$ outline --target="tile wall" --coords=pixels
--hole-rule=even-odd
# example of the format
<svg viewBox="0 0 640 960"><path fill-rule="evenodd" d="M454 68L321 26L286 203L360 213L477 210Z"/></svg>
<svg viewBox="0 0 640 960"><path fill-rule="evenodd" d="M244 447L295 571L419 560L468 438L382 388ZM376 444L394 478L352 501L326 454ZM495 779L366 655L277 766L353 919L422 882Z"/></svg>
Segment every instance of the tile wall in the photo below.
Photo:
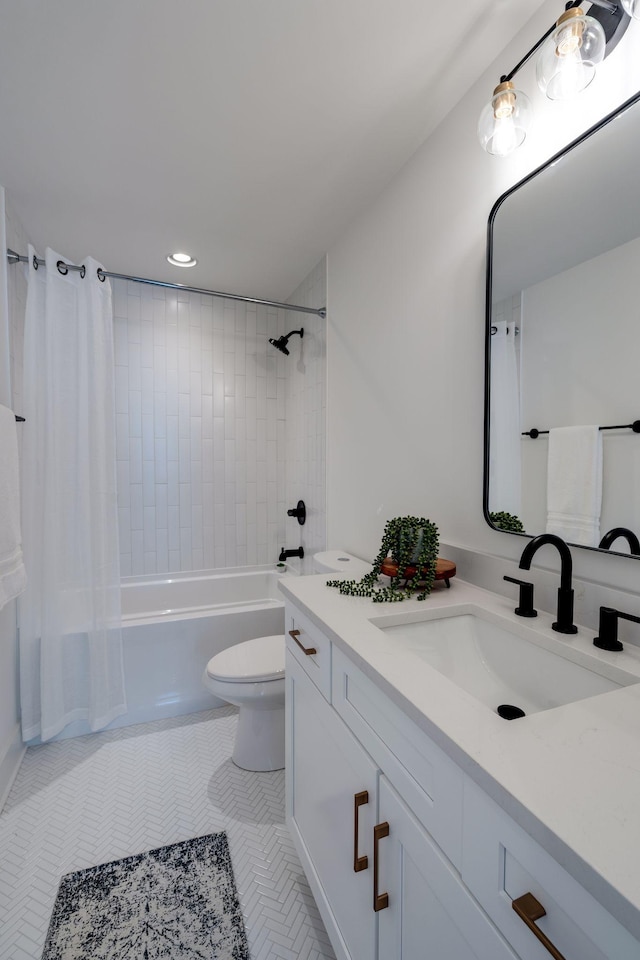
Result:
<svg viewBox="0 0 640 960"><path fill-rule="evenodd" d="M310 490L312 504L322 495L321 513L312 521L313 543L324 543L324 448L317 431L323 430L324 378L324 322L318 319L318 327L305 343L305 362L300 362L294 346L288 358L274 350L267 341L300 326L300 314L122 281L113 281L116 376L118 487L122 576L276 562L280 547L293 536L287 515L289 488ZM302 284L302 296L325 300L324 262ZM289 477L286 464L288 451L295 467ZM292 375L293 392L287 399L287 384ZM288 443L287 428L296 436ZM301 482L289 483L294 474Z"/></svg>

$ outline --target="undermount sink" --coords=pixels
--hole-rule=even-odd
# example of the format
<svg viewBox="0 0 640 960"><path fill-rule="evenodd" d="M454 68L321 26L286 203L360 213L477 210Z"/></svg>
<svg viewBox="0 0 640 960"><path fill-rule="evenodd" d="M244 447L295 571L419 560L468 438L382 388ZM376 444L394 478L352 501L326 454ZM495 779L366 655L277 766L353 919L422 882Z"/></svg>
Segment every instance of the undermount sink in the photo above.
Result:
<svg viewBox="0 0 640 960"><path fill-rule="evenodd" d="M524 715L517 711L513 717L498 707L514 706L527 715L611 691L639 680L631 675L617 682L527 639L510 629L510 624L500 625L476 613L464 613L440 618L384 625L383 620L397 620L398 617L372 619L373 623L401 648L429 665L491 709L509 720Z"/></svg>

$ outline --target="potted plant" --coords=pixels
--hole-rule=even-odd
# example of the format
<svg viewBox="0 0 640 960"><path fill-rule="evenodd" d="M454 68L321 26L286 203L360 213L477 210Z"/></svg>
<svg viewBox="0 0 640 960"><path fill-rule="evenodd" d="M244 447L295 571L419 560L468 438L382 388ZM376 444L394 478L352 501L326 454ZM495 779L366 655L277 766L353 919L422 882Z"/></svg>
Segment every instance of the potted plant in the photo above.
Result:
<svg viewBox="0 0 640 960"><path fill-rule="evenodd" d="M423 600L430 594L435 577L439 546L438 527L428 519L409 516L393 518L386 523L379 552L374 561L372 571L360 580L329 580L326 585L338 588L341 594L371 598L375 602L402 601L408 595L416 594L415 599ZM379 584L380 575L390 577L389 585L383 586Z"/></svg>

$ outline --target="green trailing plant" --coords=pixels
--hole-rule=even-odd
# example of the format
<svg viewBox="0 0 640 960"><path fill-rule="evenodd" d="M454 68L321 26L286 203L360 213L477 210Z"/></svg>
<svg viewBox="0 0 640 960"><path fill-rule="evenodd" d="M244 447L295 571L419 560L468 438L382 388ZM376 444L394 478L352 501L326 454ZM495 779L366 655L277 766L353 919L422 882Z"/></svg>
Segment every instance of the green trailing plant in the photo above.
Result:
<svg viewBox="0 0 640 960"><path fill-rule="evenodd" d="M499 529L510 532L525 533L524 527L520 519L515 515L502 511L489 513L489 517L493 525Z"/></svg>
<svg viewBox="0 0 640 960"><path fill-rule="evenodd" d="M415 594L415 599L424 600L430 594L435 577L439 546L438 527L428 519L409 516L393 518L386 523L379 552L374 561L372 571L359 580L327 580L327 586L338 588L342 595L368 597L374 602L397 602ZM381 567L390 558L397 566L397 575L392 576L388 586L381 586L378 581L383 572ZM413 569L415 573L406 576Z"/></svg>

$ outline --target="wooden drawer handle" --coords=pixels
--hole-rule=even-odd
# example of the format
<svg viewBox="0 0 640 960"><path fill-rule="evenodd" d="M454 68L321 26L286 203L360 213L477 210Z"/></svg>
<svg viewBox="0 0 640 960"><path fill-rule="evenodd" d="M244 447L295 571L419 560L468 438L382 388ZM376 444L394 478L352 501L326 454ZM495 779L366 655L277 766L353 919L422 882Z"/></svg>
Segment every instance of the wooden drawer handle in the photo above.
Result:
<svg viewBox="0 0 640 960"><path fill-rule="evenodd" d="M378 894L378 846L379 840L389 836L390 829L389 823L385 821L374 826L373 861L373 910L377 912L389 906L389 897L387 893Z"/></svg>
<svg viewBox="0 0 640 960"><path fill-rule="evenodd" d="M309 656L317 654L317 651L315 647L305 647L299 639L300 631L295 629L288 632L290 636L305 654L305 655Z"/></svg>
<svg viewBox="0 0 640 960"><path fill-rule="evenodd" d="M555 960L565 960L564 957L544 933L537 926L536 921L540 919L546 915L546 911L540 902L534 896L529 892L511 902L514 910L536 937L543 945Z"/></svg>
<svg viewBox="0 0 640 960"><path fill-rule="evenodd" d="M354 862L353 866L354 872L359 872L368 869L368 855L359 856L358 853L359 840L358 842L359 830L359 806L369 803L368 791L364 790L354 795Z"/></svg>

